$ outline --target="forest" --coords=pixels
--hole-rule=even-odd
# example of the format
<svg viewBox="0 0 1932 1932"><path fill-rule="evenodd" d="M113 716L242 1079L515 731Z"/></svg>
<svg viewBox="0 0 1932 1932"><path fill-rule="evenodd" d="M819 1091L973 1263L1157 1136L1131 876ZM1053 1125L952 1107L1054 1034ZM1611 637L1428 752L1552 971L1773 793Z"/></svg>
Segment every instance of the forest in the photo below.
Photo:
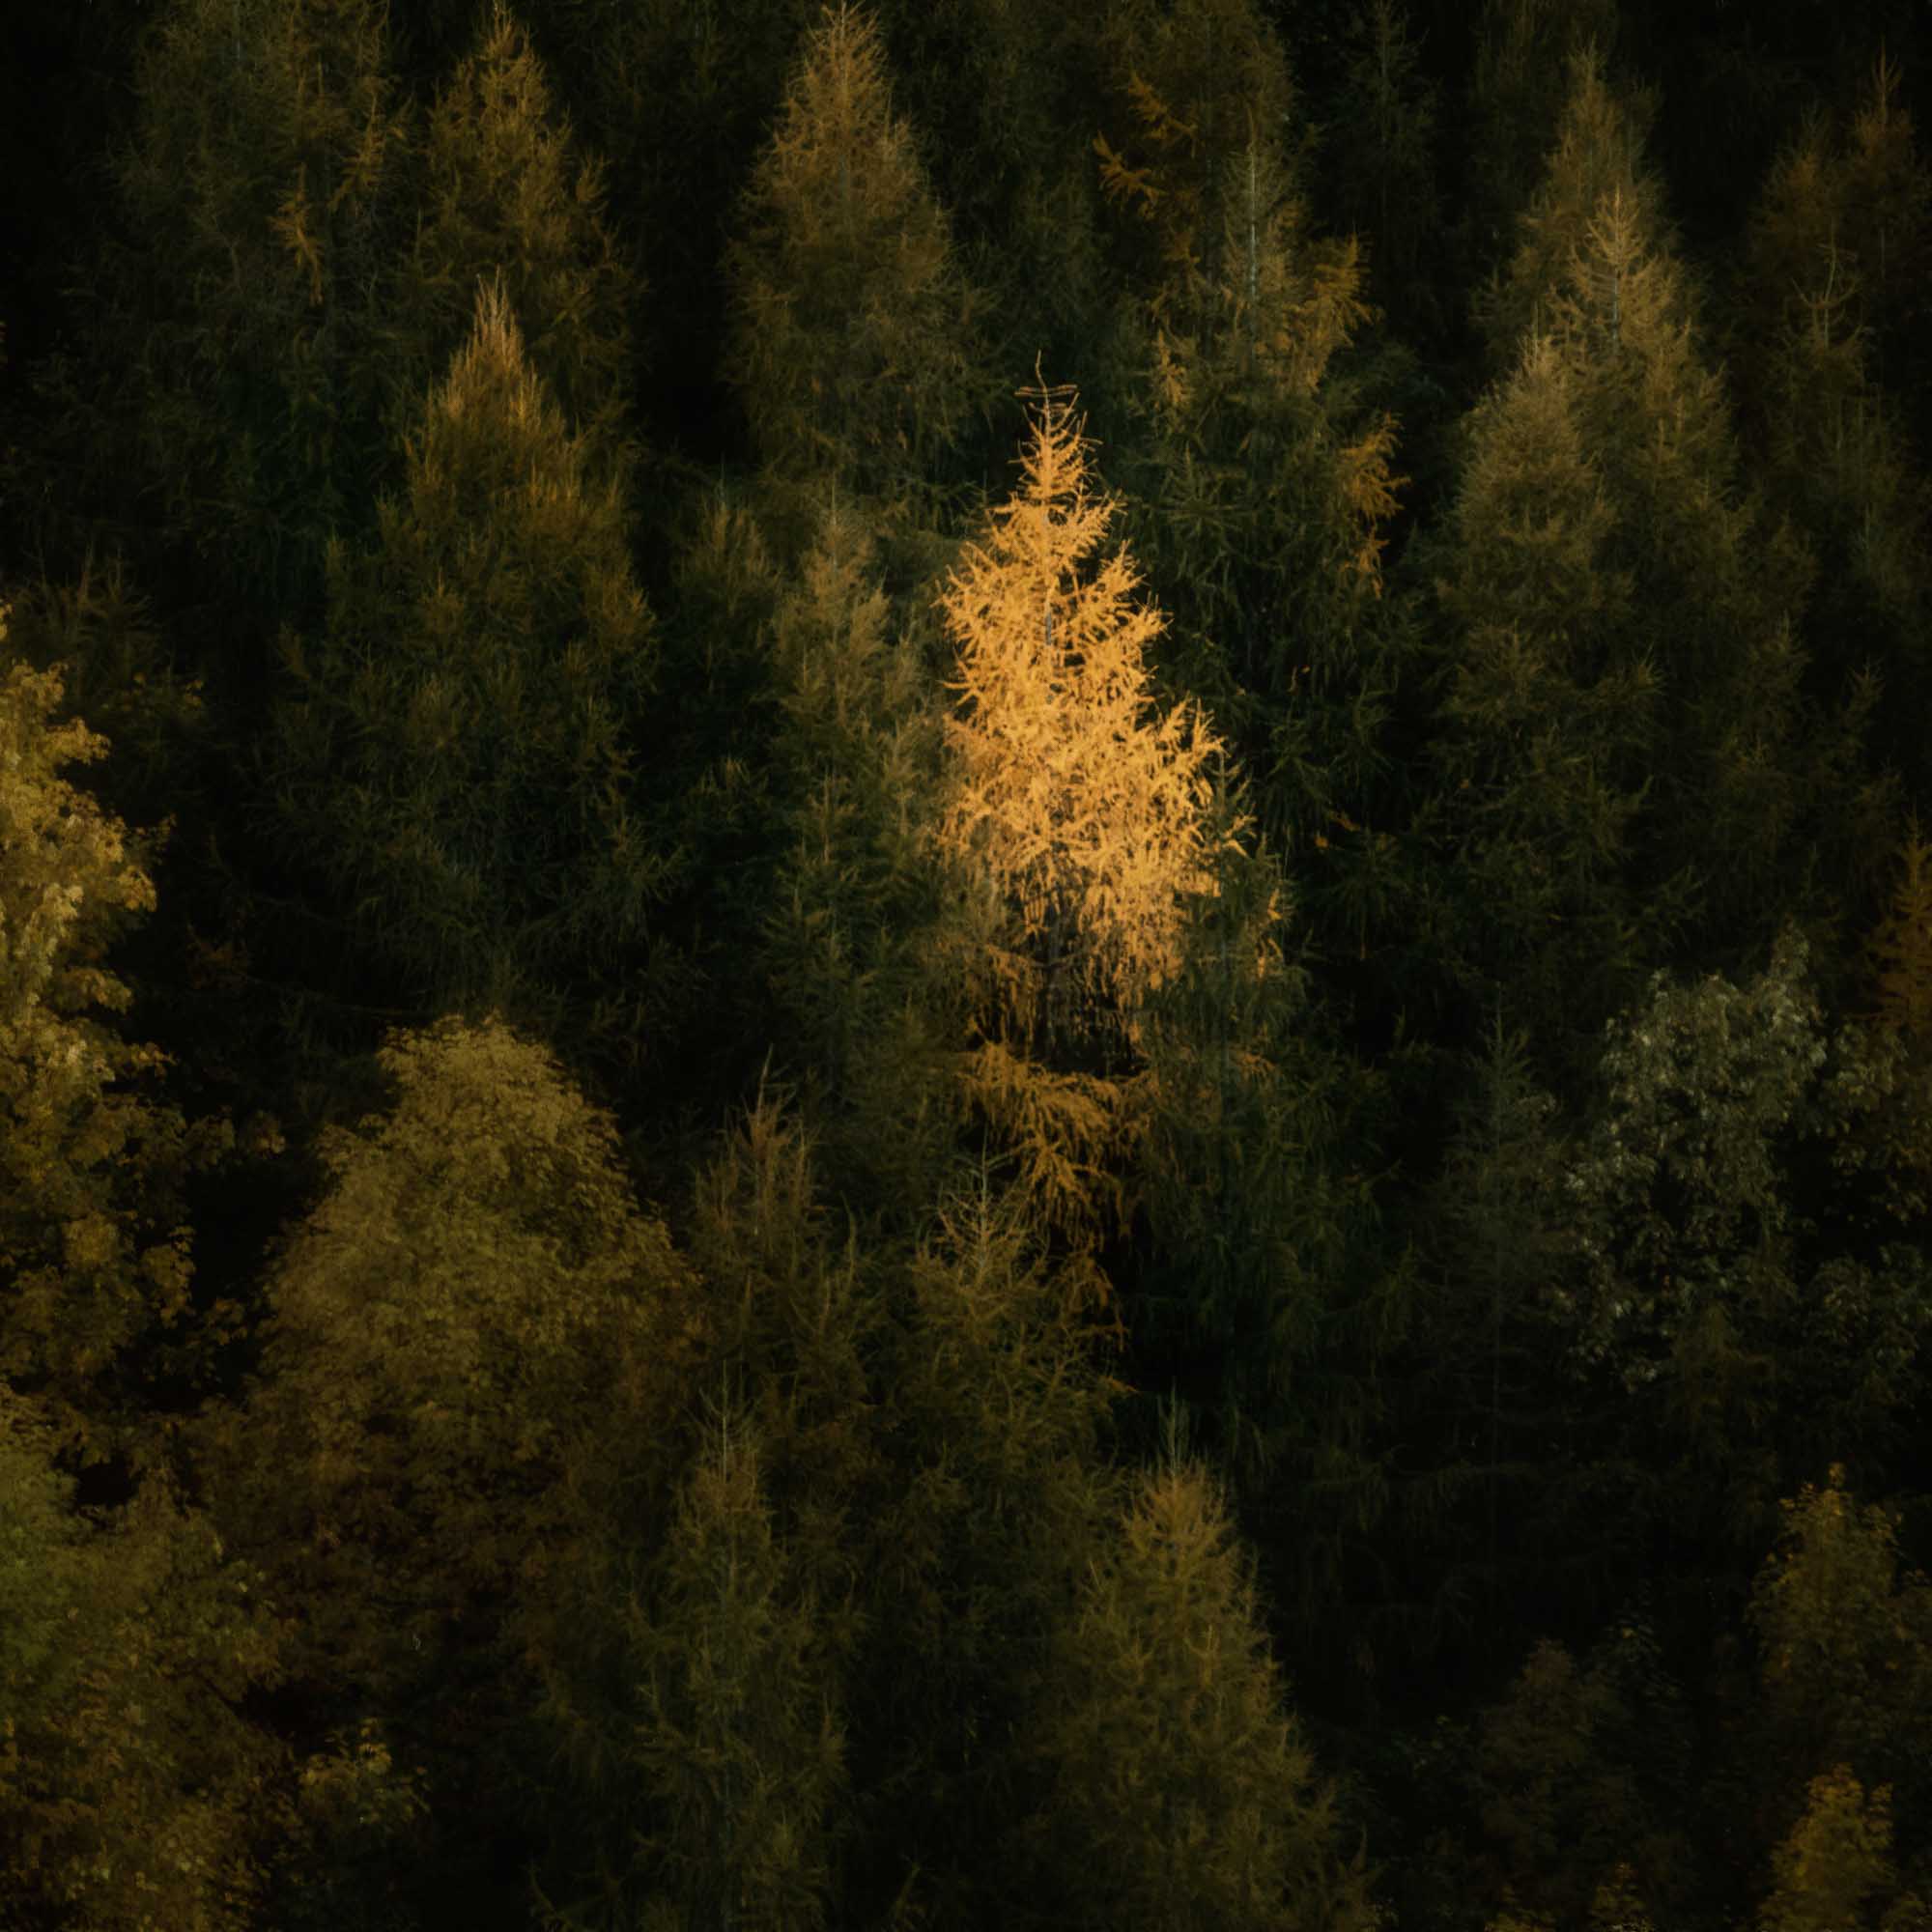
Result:
<svg viewBox="0 0 1932 1932"><path fill-rule="evenodd" d="M1932 1932L1932 163L1922 151L1932 14L1912 0L7 0L0 33L0 1932Z"/></svg>

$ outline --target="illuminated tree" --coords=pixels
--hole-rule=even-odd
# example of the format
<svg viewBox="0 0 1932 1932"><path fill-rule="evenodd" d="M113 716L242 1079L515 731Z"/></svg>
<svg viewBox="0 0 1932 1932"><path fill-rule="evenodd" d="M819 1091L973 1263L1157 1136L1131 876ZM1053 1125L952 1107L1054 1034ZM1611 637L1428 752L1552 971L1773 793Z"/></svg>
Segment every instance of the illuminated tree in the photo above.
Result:
<svg viewBox="0 0 1932 1932"><path fill-rule="evenodd" d="M171 1345L185 1366L233 1332L241 1312L225 1298L199 1315L192 1303L193 1267L182 1188L190 1173L218 1163L235 1143L227 1121L191 1123L133 1089L168 1065L160 1049L127 1042L94 1009L126 1012L133 993L99 962L110 944L156 902L146 865L157 840L135 838L130 857L127 830L59 774L65 766L100 759L107 747L78 720L53 724L64 690L58 668L40 674L9 655L0 693L0 1378L38 1401L61 1452L84 1466L141 1450L141 1368L154 1369ZM159 1342L163 1355L138 1359Z"/></svg>
<svg viewBox="0 0 1932 1932"><path fill-rule="evenodd" d="M1064 1064L1076 1046L1132 1049L1146 998L1178 972L1188 899L1214 888L1203 826L1217 738L1190 701L1159 714L1150 694L1146 648L1163 624L1157 609L1128 605L1140 576L1123 548L1083 582L1079 567L1100 542L1115 505L1088 495L1083 445L1055 391L1037 390L1046 407L1026 454L1023 492L990 514L982 538L968 544L940 599L958 656L959 715L947 722L957 773L938 823L938 840L985 909L985 933L970 942L965 969L979 1038L962 1065L968 1093L1021 1151L1028 1188L1058 1226L1097 1229L1104 1162L1128 1126L1126 1091L1103 1057L1097 1070Z"/></svg>

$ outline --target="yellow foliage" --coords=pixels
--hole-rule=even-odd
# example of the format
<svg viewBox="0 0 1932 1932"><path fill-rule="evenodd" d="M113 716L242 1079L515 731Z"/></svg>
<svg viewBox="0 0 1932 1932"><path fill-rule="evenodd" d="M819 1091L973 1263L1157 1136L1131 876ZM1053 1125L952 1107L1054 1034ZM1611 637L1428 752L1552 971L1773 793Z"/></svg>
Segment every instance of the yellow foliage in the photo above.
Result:
<svg viewBox="0 0 1932 1932"><path fill-rule="evenodd" d="M941 599L947 629L957 644L962 716L949 722L960 778L939 827L943 845L1009 902L1010 946L989 953L979 976L984 995L1024 1030L1053 1029L1069 979L1094 1005L1109 1008L1135 1040L1141 1001L1178 971L1186 897L1215 890L1201 829L1211 787L1205 766L1220 743L1192 703L1155 713L1144 653L1165 622L1157 610L1128 604L1140 579L1124 549L1108 557L1091 582L1077 574L1113 515L1113 500L1088 497L1081 442L1072 425L1049 404L1025 459L1027 488L993 514L985 541L968 546Z"/></svg>

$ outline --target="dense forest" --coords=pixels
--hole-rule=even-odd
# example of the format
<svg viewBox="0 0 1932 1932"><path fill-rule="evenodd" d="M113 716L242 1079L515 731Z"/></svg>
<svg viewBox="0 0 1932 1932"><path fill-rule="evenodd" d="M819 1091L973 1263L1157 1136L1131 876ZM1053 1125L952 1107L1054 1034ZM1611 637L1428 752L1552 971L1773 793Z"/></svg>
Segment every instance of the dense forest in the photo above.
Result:
<svg viewBox="0 0 1932 1932"><path fill-rule="evenodd" d="M1932 19L1915 0L8 0L0 21L0 1915L4 1932L755 1931L1928 1932L1932 1922L1932 160L1919 151Z"/></svg>

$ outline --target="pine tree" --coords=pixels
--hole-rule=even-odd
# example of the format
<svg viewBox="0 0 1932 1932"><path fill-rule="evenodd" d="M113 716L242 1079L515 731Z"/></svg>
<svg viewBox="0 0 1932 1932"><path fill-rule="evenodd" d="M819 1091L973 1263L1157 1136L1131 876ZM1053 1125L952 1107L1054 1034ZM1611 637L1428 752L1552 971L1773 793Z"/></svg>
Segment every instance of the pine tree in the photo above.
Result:
<svg viewBox="0 0 1932 1932"><path fill-rule="evenodd" d="M752 178L725 258L734 301L724 373L740 394L758 453L781 491L821 473L885 507L923 504L933 458L951 444L972 409L987 400L973 347L977 299L952 264L949 221L934 200L907 127L894 115L882 49L872 17L840 0L809 38L789 81L781 113Z"/></svg>
<svg viewBox="0 0 1932 1932"><path fill-rule="evenodd" d="M1028 1727L1030 1745L1052 1766L1051 1791L1020 1838L1038 1889L1027 1924L1101 1928L1133 1922L1177 1927L1366 1926L1370 1921L1363 1866L1340 1855L1333 1794L1321 1783L1290 1713L1244 1567L1211 1486L1197 1466L1170 1464L1145 1474L1110 1546L1082 1581L1077 1607L1059 1619L1049 1637L1046 1690Z"/></svg>
<svg viewBox="0 0 1932 1932"><path fill-rule="evenodd" d="M631 1667L639 1677L635 1790L623 1795L633 1819L642 1915L604 1922L742 1928L822 1927L836 1899L837 1826L845 1783L837 1679L828 1678L811 1599L800 1593L762 1492L757 1432L726 1403L683 1490L673 1523L632 1614ZM546 1925L580 1927L584 1919L546 1913Z"/></svg>
<svg viewBox="0 0 1932 1932"><path fill-rule="evenodd" d="M502 0L495 0L472 53L459 63L429 113L421 158L420 217L407 260L396 265L391 295L388 381L400 412L434 384L470 327L477 276L499 269L508 308L518 320L531 366L546 382L566 421L601 455L628 469L634 355L631 318L644 312L648 287L605 222L607 167L597 158L578 159L568 124L554 112L545 68Z"/></svg>
<svg viewBox="0 0 1932 1932"><path fill-rule="evenodd" d="M1580 6L1557 0L1486 0L1478 29L1466 108L1470 163L1467 252L1471 267L1506 264L1516 245L1517 223L1543 178L1570 89L1570 62L1592 43L1606 57L1614 51L1618 21L1617 0L1585 0Z"/></svg>
<svg viewBox="0 0 1932 1932"><path fill-rule="evenodd" d="M671 865L634 816L634 772L654 681L653 618L632 580L619 485L597 472L582 438L571 436L529 365L500 280L477 290L475 329L445 383L426 401L405 497L384 499L377 541L367 552L330 544L330 616L318 647L285 634L283 659L293 684L261 759L283 848L335 885L359 940L430 1009L495 1006L554 1032L564 1026L557 989L575 980L582 991L575 1035L634 1055L648 1032L612 985L641 939Z"/></svg>
<svg viewBox="0 0 1932 1932"><path fill-rule="evenodd" d="M1420 71L1420 49L1403 0L1371 0L1353 28L1329 163L1340 212L1350 229L1370 237L1376 286L1397 317L1434 329L1442 321L1427 260L1442 224L1434 144L1439 88Z"/></svg>
<svg viewBox="0 0 1932 1932"><path fill-rule="evenodd" d="M854 1526L871 1610L850 1681L867 1689L865 1722L852 1726L868 1838L869 1912L851 1906L854 1922L969 1926L1026 1923L1040 1907L1032 1867L1009 1855L1015 1834L1040 1816L1043 1769L1026 1747L1046 1693L1044 1637L1062 1619L1122 1502L1122 1481L1105 1452L1102 1434L1122 1387L1101 1364L1112 1331L1077 1309L1079 1277L1052 1260L1016 1192L995 1190L985 1167L947 1186L910 1254L893 1264L885 1283L893 1319L878 1375L877 1436L891 1466L883 1494Z"/></svg>
<svg viewBox="0 0 1932 1932"><path fill-rule="evenodd" d="M229 611L316 608L329 531L358 525L373 478L386 478L394 462L381 388L382 291L407 191L408 109L396 99L381 11L364 0L187 0L139 42L132 83L136 104L130 137L113 144L110 173L119 220L101 229L71 278L83 290L84 360L53 363L36 412L50 460L81 479L81 496L110 512L129 556L156 588L180 580L182 555L195 558L188 593L214 594ZM251 621L252 649L228 639L238 672L259 672L259 621ZM60 544L76 563L83 545L79 521Z"/></svg>
<svg viewBox="0 0 1932 1932"><path fill-rule="evenodd" d="M754 895L772 1011L758 1031L800 1071L802 1105L814 1124L825 1184L856 1207L904 1222L931 1200L952 1139L945 1122L943 1033L951 1018L927 982L923 962L944 906L927 851L926 803L937 793L943 738L919 639L908 626L888 637L892 610L875 578L876 546L851 505L834 497L826 505L817 538L770 625L770 664L782 718L772 748L773 785L785 840L774 874L759 877Z"/></svg>
<svg viewBox="0 0 1932 1932"><path fill-rule="evenodd" d="M1122 457L1129 541L1171 597L1175 615L1159 667L1167 682L1207 703L1257 781L1256 809L1295 868L1301 905L1318 948L1340 957L1346 933L1360 959L1400 895L1389 831L1397 812L1385 738L1405 639L1401 616L1381 599L1380 554L1397 507L1393 416L1366 407L1340 361L1376 317L1365 298L1366 274L1356 242L1322 240L1311 231L1295 156L1283 146L1290 97L1285 64L1271 35L1241 6L1200 4L1123 39L1125 128L1095 137L1102 187L1153 241L1120 337L1131 365L1116 379L1129 412L1147 424Z"/></svg>
<svg viewBox="0 0 1932 1932"><path fill-rule="evenodd" d="M1819 554L1818 578L1805 623L1819 698L1834 696L1826 675L1884 696L1873 711L1872 775L1893 765L1917 793L1928 777L1923 737L1909 723L1931 694L1918 643L1932 601L1932 554L1925 537L1932 494L1901 433L1899 398L1881 378L1899 361L1886 353L1902 306L1898 266L1923 248L1932 183L1912 151L1910 120L1896 104L1897 71L1881 59L1850 142L1837 141L1823 117L1814 115L1777 156L1752 213L1732 294L1733 363L1740 371L1746 432L1767 473L1771 500L1804 531ZM1848 843L1847 860L1868 892L1875 884L1862 861L1881 842L1867 817Z"/></svg>
<svg viewBox="0 0 1932 1932"><path fill-rule="evenodd" d="M1111 1058L1137 1046L1145 999L1179 971L1186 900L1214 887L1202 829L1217 738L1193 703L1155 712L1145 652L1163 623L1159 610L1128 605L1140 576L1124 549L1108 557L1090 582L1078 575L1113 515L1113 500L1089 497L1083 444L1058 390L1038 389L1045 409L1024 458L1024 490L990 515L982 538L968 544L940 599L958 657L960 714L947 723L957 774L938 822L939 844L982 905L986 930L970 941L964 968L978 1038L961 1063L966 1092L1020 1154L1027 1191L1057 1227L1088 1236L1107 1222L1108 1164L1131 1131L1127 1087ZM1066 1063L1083 1046L1101 1055L1097 1067Z"/></svg>

